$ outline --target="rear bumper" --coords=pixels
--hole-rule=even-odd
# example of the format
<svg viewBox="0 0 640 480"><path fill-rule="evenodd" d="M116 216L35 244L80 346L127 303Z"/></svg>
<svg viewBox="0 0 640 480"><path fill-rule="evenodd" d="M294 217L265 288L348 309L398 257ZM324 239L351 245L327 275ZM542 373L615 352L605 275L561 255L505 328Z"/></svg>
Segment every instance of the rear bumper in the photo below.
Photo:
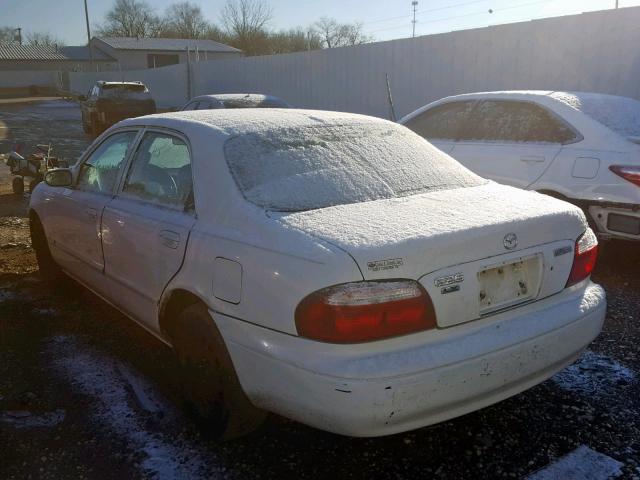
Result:
<svg viewBox="0 0 640 480"><path fill-rule="evenodd" d="M536 385L574 361L582 351L600 332L605 317L606 301L603 289L589 281L555 296L508 312L458 326L368 344L352 345L323 344L276 332L214 313L214 318L226 342L242 385L249 397L257 406L321 429L352 436L380 436L409 430L440 422L488 406Z"/></svg>

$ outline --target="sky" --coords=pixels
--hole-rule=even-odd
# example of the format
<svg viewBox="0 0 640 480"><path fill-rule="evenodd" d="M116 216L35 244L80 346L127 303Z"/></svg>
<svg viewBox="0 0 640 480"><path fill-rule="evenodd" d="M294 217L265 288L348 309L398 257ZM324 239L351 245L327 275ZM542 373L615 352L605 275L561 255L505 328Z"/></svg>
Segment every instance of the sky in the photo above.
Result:
<svg viewBox="0 0 640 480"><path fill-rule="evenodd" d="M416 20L416 36L563 15L614 8L616 0L418 0ZM379 41L409 37L412 33L412 0L265 0L274 13L269 27L276 29L284 29L308 26L323 16L332 17L341 22L362 22L364 32ZM23 27L23 32L38 31L48 32L68 45L86 45L86 33L83 0L0 0L0 26ZM87 0L91 25L93 29L103 22L106 13L113 4L113 0ZM201 6L204 14L211 21L219 24L220 12L226 0L190 0ZM167 7L178 0L146 0L160 15ZM620 8L640 5L640 0L618 0Z"/></svg>

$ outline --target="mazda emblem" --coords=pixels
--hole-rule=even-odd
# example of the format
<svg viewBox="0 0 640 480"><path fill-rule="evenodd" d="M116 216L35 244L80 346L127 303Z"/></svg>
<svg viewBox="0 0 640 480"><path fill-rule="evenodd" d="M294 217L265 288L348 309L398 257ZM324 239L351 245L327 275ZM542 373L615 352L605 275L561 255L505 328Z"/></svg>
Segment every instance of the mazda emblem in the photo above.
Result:
<svg viewBox="0 0 640 480"><path fill-rule="evenodd" d="M517 235L514 233L510 233L506 235L505 235L503 239L503 244L506 250L511 250L517 247L518 243Z"/></svg>

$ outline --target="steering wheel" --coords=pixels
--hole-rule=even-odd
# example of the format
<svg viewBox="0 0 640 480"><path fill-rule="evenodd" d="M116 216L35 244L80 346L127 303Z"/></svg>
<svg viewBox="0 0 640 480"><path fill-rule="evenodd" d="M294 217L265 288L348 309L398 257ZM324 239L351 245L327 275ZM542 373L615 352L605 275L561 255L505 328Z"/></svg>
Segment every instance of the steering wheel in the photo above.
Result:
<svg viewBox="0 0 640 480"><path fill-rule="evenodd" d="M148 188L148 192L158 197L166 197L174 199L177 197L178 187L173 177L163 169L154 165L147 164L144 169L143 177L146 178L148 183L155 184L159 187L159 192L152 191L152 188Z"/></svg>

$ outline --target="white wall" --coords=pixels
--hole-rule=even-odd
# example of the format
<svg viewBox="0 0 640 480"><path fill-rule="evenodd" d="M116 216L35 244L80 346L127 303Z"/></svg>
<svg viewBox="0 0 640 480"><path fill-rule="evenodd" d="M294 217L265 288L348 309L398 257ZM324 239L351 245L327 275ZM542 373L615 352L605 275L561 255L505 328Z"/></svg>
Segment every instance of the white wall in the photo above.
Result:
<svg viewBox="0 0 640 480"><path fill-rule="evenodd" d="M428 102L450 95L475 91L511 89L583 90L623 95L640 98L640 6L541 20L335 49L280 55L217 60L192 64L192 96L206 93L251 92L278 95L298 107L340 110L387 117L388 111L385 74L389 74L397 114L401 116ZM110 77L104 73L98 75L100 79L142 80L149 84L160 105L178 106L186 101L187 83L186 64L158 69L128 72ZM71 73L73 90L84 93L97 77ZM84 81L76 82L76 77L83 77Z"/></svg>
<svg viewBox="0 0 640 480"><path fill-rule="evenodd" d="M194 94L246 91L275 94L300 107L343 110L386 117L388 113L385 74L389 74L397 115L403 115L428 102L450 95L475 91L510 89L584 90L623 95L640 98L640 6L477 29L337 49L262 57L252 57L194 64Z"/></svg>
<svg viewBox="0 0 640 480"><path fill-rule="evenodd" d="M98 80L115 81L141 81L148 86L157 105L163 107L176 107L182 105L188 101L187 86L187 64L178 64L160 68L117 72L119 71L92 73L73 73L69 74L70 82L69 90L76 94L86 94L91 86Z"/></svg>
<svg viewBox="0 0 640 480"><path fill-rule="evenodd" d="M32 85L44 87L58 87L60 83L60 72L48 70L36 70L32 71L28 70L26 71L0 71L0 88L13 88L28 87Z"/></svg>

